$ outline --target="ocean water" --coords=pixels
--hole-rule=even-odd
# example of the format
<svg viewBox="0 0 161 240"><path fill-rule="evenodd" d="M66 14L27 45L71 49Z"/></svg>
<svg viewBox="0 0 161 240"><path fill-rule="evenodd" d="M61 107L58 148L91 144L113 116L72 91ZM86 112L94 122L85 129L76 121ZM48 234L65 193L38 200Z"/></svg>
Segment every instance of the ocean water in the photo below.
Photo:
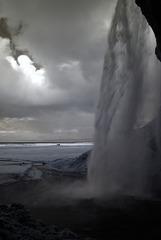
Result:
<svg viewBox="0 0 161 240"><path fill-rule="evenodd" d="M78 156L91 149L93 145L92 142L83 142L79 143L60 143L60 146L59 143L1 143L0 146L0 160L1 162L6 160L15 161L26 161L45 162L45 163L59 159L65 159L78 157Z"/></svg>
<svg viewBox="0 0 161 240"><path fill-rule="evenodd" d="M79 162L79 156L85 152L89 151L94 145L90 142L83 142L79 143L0 143L0 184L18 181L22 179L28 180L41 179L43 174L41 170L36 167L44 163L45 163L44 167L55 170L61 172L74 172L81 173L85 172L87 168L86 166L86 162L84 161Z"/></svg>

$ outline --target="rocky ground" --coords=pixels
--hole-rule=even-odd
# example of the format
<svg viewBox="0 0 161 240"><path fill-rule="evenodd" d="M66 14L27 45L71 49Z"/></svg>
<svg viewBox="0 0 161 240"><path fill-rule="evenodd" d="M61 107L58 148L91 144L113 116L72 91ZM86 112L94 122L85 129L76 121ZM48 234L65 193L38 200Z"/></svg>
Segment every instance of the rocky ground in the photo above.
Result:
<svg viewBox="0 0 161 240"><path fill-rule="evenodd" d="M120 197L115 197L103 201L89 198L85 195L72 195L71 189L81 186L87 181L85 175L69 174L65 174L54 172L49 169L42 170L43 171L43 177L41 180L29 181L23 181L15 183L10 183L0 187L0 202L5 204L0 204L0 237L4 240L16 240L21 239L25 240L58 239L84 239L93 238L99 240L107 240L120 239L132 240L136 239L149 240L159 240L161 235L160 221L161 217L161 199L137 199L133 197L124 196Z"/></svg>
<svg viewBox="0 0 161 240"><path fill-rule="evenodd" d="M86 238L80 237L67 228L61 229L53 225L49 226L46 226L43 221L39 220L36 220L31 216L30 211L20 204L16 204L8 205L1 204L0 207L0 240L45 240L63 240L68 239L75 240L73 239L80 240L87 240L90 238Z"/></svg>
<svg viewBox="0 0 161 240"><path fill-rule="evenodd" d="M161 198L136 198L128 196L111 197L105 200L93 199L89 196L86 187L87 180L86 173L76 173L56 171L43 165L38 165L38 170L42 172L42 177L36 180L22 179L19 181L0 184L0 240L34 240L77 239L81 239L114 240L118 239L131 240L141 239L144 240L160 240L161 232L160 224L161 220Z"/></svg>

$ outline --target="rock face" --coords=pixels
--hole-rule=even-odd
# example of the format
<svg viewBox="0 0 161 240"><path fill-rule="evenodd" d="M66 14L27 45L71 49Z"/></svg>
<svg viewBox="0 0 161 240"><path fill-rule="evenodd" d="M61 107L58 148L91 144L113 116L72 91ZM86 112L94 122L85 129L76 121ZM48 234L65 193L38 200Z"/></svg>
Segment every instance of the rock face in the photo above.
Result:
<svg viewBox="0 0 161 240"><path fill-rule="evenodd" d="M156 38L156 41L157 45L155 51L157 57L161 62L161 28L160 19L161 21L160 14L160 1L158 0L135 0L136 4L140 7L143 14L146 18L149 24L153 30Z"/></svg>
<svg viewBox="0 0 161 240"><path fill-rule="evenodd" d="M54 162L49 162L46 166L47 168L55 170L60 172L67 173L73 173L86 174L87 172L87 161L89 157L91 150L88 151L80 155L79 157L66 159L59 159L52 161Z"/></svg>
<svg viewBox="0 0 161 240"><path fill-rule="evenodd" d="M91 150L88 151L82 154L78 157L74 163L74 165L78 168L76 169L80 169L78 170L83 173L84 171L84 173L87 172L87 161L91 153Z"/></svg>

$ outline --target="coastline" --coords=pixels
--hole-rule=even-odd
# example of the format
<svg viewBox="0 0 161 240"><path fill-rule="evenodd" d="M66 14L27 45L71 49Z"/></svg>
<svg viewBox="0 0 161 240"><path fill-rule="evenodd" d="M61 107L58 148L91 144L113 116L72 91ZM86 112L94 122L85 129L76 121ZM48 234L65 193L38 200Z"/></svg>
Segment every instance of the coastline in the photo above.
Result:
<svg viewBox="0 0 161 240"><path fill-rule="evenodd" d="M92 139L86 140L62 140L58 139L60 140L44 140L40 141L34 140L36 141L29 141L31 140L27 141L0 141L0 144L3 144L1 145L6 144L34 144L38 143L36 144L42 143L40 144L44 143L46 144L48 143L55 144L60 143L64 144L62 143L74 143L72 144L81 143L88 143L93 144L93 140Z"/></svg>

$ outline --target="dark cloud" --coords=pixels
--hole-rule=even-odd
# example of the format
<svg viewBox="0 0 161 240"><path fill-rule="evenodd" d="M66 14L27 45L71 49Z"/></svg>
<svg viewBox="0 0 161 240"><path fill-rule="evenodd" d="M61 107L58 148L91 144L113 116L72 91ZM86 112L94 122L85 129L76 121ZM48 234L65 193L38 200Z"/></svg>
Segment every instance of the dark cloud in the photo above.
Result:
<svg viewBox="0 0 161 240"><path fill-rule="evenodd" d="M9 44L11 52L10 53L16 61L19 66L18 57L21 55L26 55L30 57L30 58L33 62L33 64L37 70L41 69L43 67L38 63L34 62L34 60L32 56L27 49L18 49L14 40L15 37L20 35L22 32L24 27L21 21L17 27L15 27L10 29L8 25L7 18L2 18L4 17L0 18L0 37L4 38L9 40Z"/></svg>

